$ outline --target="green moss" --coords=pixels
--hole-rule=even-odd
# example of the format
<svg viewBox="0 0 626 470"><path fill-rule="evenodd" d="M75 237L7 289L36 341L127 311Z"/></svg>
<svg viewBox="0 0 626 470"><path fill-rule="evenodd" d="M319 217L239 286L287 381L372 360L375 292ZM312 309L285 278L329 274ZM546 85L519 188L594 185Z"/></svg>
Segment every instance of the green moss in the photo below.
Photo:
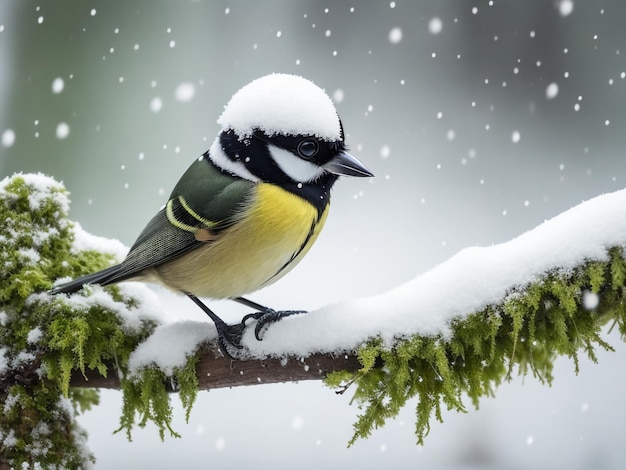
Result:
<svg viewBox="0 0 626 470"><path fill-rule="evenodd" d="M67 216L67 193L61 184L41 175L17 175L0 183L0 265L0 323L0 353L8 365L0 373L0 401L5 405L0 408L0 462L19 468L23 465L62 468L84 468L94 458L85 447L86 435L75 421L75 414L98 402L96 391L75 391L70 388L70 378L75 371L95 370L106 376L112 363L123 372L127 367L129 355L156 325L145 320L142 327L132 331L124 323L124 318L117 312L131 310L139 305L137 299L123 297L113 289L106 307L90 301L78 302L65 296L51 297L45 293L57 277L76 277L109 266L112 260L110 255L90 251L72 252L73 234L72 225Z"/></svg>
<svg viewBox="0 0 626 470"><path fill-rule="evenodd" d="M69 397L72 404L74 413L77 414L89 411L94 406L100 405L99 394L96 389L82 388L71 388Z"/></svg>
<svg viewBox="0 0 626 470"><path fill-rule="evenodd" d="M196 373L196 366L198 359L197 353L188 358L186 365L182 368L175 368L171 377L167 377L163 372L157 368L144 368L138 373L138 377L122 381L123 399L123 409L120 428L116 432L124 430L129 440L131 439L131 431L136 424L143 428L150 421L157 426L161 439L163 439L167 430L171 436L180 437L171 426L172 414L172 408L170 398L170 392L176 390L186 413L186 418L188 419L198 392L198 381Z"/></svg>
<svg viewBox="0 0 626 470"><path fill-rule="evenodd" d="M0 424L0 462L6 462L13 468L62 468L66 469L83 468L96 461L86 448L86 433L77 423L67 401L59 398L58 391L42 382L35 385L13 385L7 394L0 394L3 403L13 403L7 409L5 405Z"/></svg>
<svg viewBox="0 0 626 470"><path fill-rule="evenodd" d="M155 323L146 319L139 328L129 328L120 312L132 313L141 307L139 299L124 296L117 287L86 289L71 297L45 294L58 277L76 277L106 267L112 262L111 256L93 251L74 252L72 224L67 217L68 197L62 185L40 175L17 175L0 183L0 327L0 430L0 466L6 463L15 467L84 468L94 459L85 446L87 434L76 424L75 415L98 403L97 391L70 388L70 377L93 370L104 376L114 373L122 377L123 405L120 427L130 438L132 427L154 421L162 438L167 434L177 436L172 427L171 391L177 391L188 417L199 389L196 373L198 353L188 356L186 364L167 375L156 367L147 367L129 376L128 361L133 350L154 330ZM423 443L433 419L441 420L443 408L465 412L464 395L477 407L483 397L493 395L496 387L515 373L523 375L531 373L541 381L551 384L554 360L562 355L572 358L576 372L581 352L596 361L596 348L612 349L600 336L601 326L609 322L626 336L625 291L626 263L622 249L612 248L605 261L590 261L568 272L551 271L531 284L513 289L501 302L452 322L446 335L406 337L390 345L372 337L357 353L362 367L357 373L341 371L327 377L328 385L343 390L356 383L354 399L361 411L352 441L369 436L373 430L397 415L410 399L416 396L416 441ZM600 302L594 310L584 309L584 295L596 294ZM95 301L94 294L105 296L107 302Z"/></svg>
<svg viewBox="0 0 626 470"><path fill-rule="evenodd" d="M626 330L625 295L626 264L621 248L611 248L605 261L590 261L572 271L548 273L534 283L512 290L500 304L487 306L483 310L453 321L448 335L432 337L419 335L399 340L392 347L384 347L379 339L374 339L359 349L358 354L362 367L356 374L343 371L331 374L327 379L328 386L340 389L356 382L354 400L362 411L355 425L355 432L350 444L361 438L367 438L374 429L383 425L387 419L395 417L410 398L417 397L416 418L417 443L423 444L433 418L441 421L442 408L464 412L465 408L462 399L465 394L477 408L482 397L492 396L498 385L509 379L514 371L522 375L531 373L541 381L550 384L553 379L552 372L555 359L560 356L570 356L578 373L580 352L595 362L597 347L612 351L611 346L600 337L601 327L611 320L618 325L623 336ZM591 292L599 295L599 305L593 310L586 309L582 298Z"/></svg>

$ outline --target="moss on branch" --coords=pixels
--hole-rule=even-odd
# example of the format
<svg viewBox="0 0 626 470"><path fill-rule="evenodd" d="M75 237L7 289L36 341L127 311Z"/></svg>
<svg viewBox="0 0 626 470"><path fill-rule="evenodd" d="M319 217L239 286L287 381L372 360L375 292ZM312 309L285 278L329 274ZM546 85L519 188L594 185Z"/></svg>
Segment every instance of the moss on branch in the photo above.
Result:
<svg viewBox="0 0 626 470"><path fill-rule="evenodd" d="M44 468L84 468L93 458L86 446L86 434L75 421L76 412L87 409L98 401L96 392L72 392L68 386L73 371L97 370L102 375L119 372L109 370L107 364L116 363L121 373L125 370L129 355L155 326L149 321L139 322L140 327L129 327L120 312L134 309L137 301L112 289L106 306L90 301L85 297L78 301L62 296L51 298L45 293L52 285L52 280L62 277L75 277L108 266L113 257L96 251L73 251L74 232L67 216L68 201L66 191L62 185L42 175L18 175L0 182L0 267L0 404L0 462L18 468L38 465Z"/></svg>
<svg viewBox="0 0 626 470"><path fill-rule="evenodd" d="M626 265L622 248L615 247L608 250L606 261L588 261L573 270L548 272L531 285L514 287L502 302L452 322L450 333L445 336L413 336L399 339L391 348L375 337L357 352L362 368L356 373L337 372L328 376L327 382L331 387L340 388L356 382L355 401L363 411L355 425L355 431L351 443L360 438L367 438L375 428L383 425L387 419L395 417L410 398L418 397L416 412L416 434L418 443L422 444L429 431L431 419L442 420L442 407L464 413L463 395L467 395L474 406L478 407L480 398L494 395L496 387L516 372L522 375L530 373L543 383L551 384L554 360L562 355L573 359L575 373L579 367L578 358L581 353L596 361L595 351L598 347L607 350L613 349L601 336L601 329L608 321L617 326L623 338L626 332L625 293Z"/></svg>
<svg viewBox="0 0 626 470"><path fill-rule="evenodd" d="M144 312L141 300L120 287L83 289L78 295L51 297L46 293L56 278L80 276L110 265L114 256L94 250L76 250L74 240L77 230L67 216L69 204L64 186L42 175L16 175L0 182L0 333L0 465L81 468L95 460L86 447L86 434L78 425L74 416L99 402L95 390L70 388L71 377L118 374L124 403L119 427L130 437L132 426L155 422L161 437L172 430L171 390L175 389L189 415L199 387L197 365L205 362L206 351L202 344L187 356L186 364L167 373L150 364L128 375L129 355L153 332L157 322ZM465 411L464 395L477 407L482 397L494 395L497 386L515 374L534 374L540 381L551 384L554 360L560 356L571 357L578 372L578 358L581 353L594 360L597 348L612 349L601 337L601 328L609 322L618 327L623 337L626 332L625 296L626 264L622 247L609 248L605 260L587 260L575 269L549 271L529 285L512 287L503 301L452 321L448 332L437 336L405 336L390 344L371 337L357 352L360 369L350 360L325 363L324 371L345 367L352 367L326 376L326 384L343 391L353 386L360 413L352 440L368 437L372 431L397 414L410 398L417 397L416 420L417 442L423 443L433 419L442 420L442 409ZM255 378L280 366L268 361L266 365L255 363ZM228 381L229 373L216 377L222 387Z"/></svg>

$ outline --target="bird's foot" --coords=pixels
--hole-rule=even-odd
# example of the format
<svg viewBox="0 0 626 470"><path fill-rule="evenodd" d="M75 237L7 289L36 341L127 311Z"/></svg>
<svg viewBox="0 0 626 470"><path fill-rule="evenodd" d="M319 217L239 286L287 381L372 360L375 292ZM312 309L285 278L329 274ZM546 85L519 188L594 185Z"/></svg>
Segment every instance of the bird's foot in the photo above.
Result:
<svg viewBox="0 0 626 470"><path fill-rule="evenodd" d="M216 322L216 327L218 335L218 342L220 349L225 355L231 359L238 359L240 353L244 347L241 343L243 333L245 329L245 325L241 323L230 325L223 322Z"/></svg>
<svg viewBox="0 0 626 470"><path fill-rule="evenodd" d="M243 335L249 320L257 320L254 331L255 337L258 341L262 341L262 335L268 326L280 320L285 317L292 315L307 313L306 311L295 310L283 311L276 311L269 308L263 311L257 312L244 316L240 323L230 325L223 322L216 322L216 326L218 335L218 343L221 351L230 359L235 360L244 358L245 353L242 354L244 347L241 343Z"/></svg>
<svg viewBox="0 0 626 470"><path fill-rule="evenodd" d="M288 316L299 314L308 313L305 311L297 310L277 311L267 307L265 310L249 314L244 316L241 322L241 326L245 327L248 320L256 320L257 322L255 326L255 337L258 341L262 341L262 332L270 325Z"/></svg>

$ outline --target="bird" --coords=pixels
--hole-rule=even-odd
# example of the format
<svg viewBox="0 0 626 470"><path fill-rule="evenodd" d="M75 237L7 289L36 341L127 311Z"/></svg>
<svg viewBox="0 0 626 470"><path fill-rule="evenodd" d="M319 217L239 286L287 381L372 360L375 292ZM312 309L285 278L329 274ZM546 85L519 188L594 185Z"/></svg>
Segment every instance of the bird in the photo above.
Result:
<svg viewBox="0 0 626 470"><path fill-rule="evenodd" d="M187 296L211 318L217 330L219 347L225 355L234 358L242 348L242 336L249 320L256 320L254 335L260 341L265 328L284 317L307 312L299 310L276 311L243 297L279 280L301 261L318 237L328 216L331 189L340 176L373 177L373 173L347 150L342 122L331 99L324 90L306 78L293 74L273 73L253 80L234 94L217 120L220 130L208 150L194 161L175 185L166 203L143 229L122 262L97 272L55 286L48 292L53 295L75 293L87 285L105 286L125 281L139 281L156 283ZM199 298L230 299L256 310L235 324L227 324Z"/></svg>

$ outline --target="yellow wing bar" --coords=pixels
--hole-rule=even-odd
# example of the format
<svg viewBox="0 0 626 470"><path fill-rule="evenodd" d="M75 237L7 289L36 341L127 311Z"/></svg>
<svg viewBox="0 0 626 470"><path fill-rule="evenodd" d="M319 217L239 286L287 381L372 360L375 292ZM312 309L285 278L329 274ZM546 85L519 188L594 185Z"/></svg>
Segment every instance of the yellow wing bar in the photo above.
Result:
<svg viewBox="0 0 626 470"><path fill-rule="evenodd" d="M176 218L173 207L174 199L171 199L166 206L166 215L169 222L176 227L182 230L195 233L200 227L183 223ZM177 197L178 201L186 212L201 223L207 228L212 228L217 224L209 220L196 213L188 204L182 195Z"/></svg>

